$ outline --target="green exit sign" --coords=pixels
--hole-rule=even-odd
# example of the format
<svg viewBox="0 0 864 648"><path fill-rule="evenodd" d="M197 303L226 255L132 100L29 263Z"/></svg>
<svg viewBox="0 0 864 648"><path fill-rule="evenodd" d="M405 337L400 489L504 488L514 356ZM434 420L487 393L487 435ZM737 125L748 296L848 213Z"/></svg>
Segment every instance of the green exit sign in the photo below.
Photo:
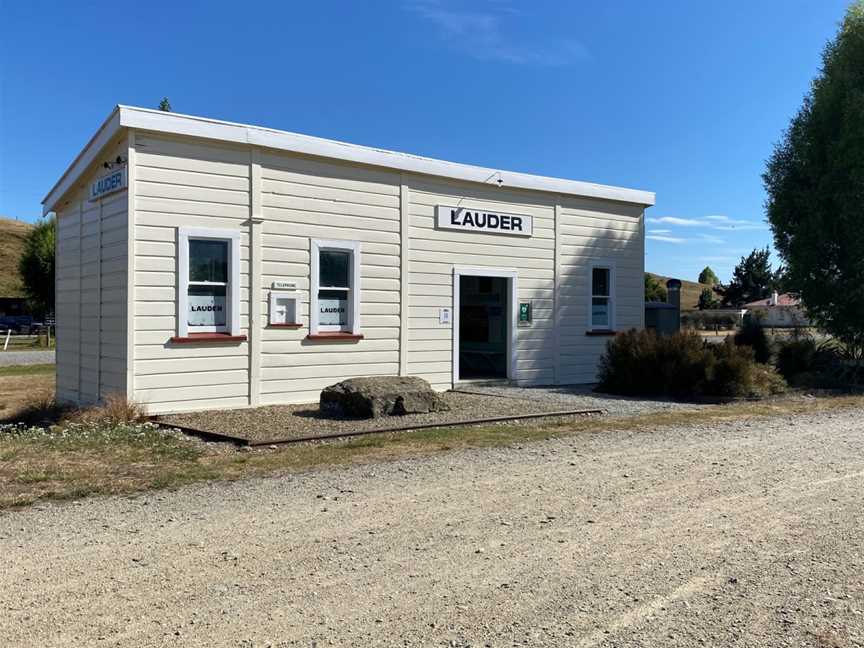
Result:
<svg viewBox="0 0 864 648"><path fill-rule="evenodd" d="M531 302L519 302L519 323L526 323L531 322Z"/></svg>

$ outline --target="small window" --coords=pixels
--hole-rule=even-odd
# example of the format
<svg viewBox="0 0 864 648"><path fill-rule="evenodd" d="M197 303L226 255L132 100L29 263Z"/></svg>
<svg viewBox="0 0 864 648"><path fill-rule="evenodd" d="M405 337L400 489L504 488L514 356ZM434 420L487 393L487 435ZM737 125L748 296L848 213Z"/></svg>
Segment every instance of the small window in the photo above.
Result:
<svg viewBox="0 0 864 648"><path fill-rule="evenodd" d="M612 309L613 299L611 287L612 281L612 269L607 267L593 267L591 273L591 314L590 329L612 329Z"/></svg>
<svg viewBox="0 0 864 648"><path fill-rule="evenodd" d="M239 335L239 231L189 228L180 228L178 232L179 261L178 266L178 302L179 308L178 333L182 338L193 333L212 333L221 332Z"/></svg>
<svg viewBox="0 0 864 648"><path fill-rule="evenodd" d="M311 276L312 292L310 319L310 333L331 332L359 333L359 281L360 269L359 244L351 241L312 241L312 251Z"/></svg>

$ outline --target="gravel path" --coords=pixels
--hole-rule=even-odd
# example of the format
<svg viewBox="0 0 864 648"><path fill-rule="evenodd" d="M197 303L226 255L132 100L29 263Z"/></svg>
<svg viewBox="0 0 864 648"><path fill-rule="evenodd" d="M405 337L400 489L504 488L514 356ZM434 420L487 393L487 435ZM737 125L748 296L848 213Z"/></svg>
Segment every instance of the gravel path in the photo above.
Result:
<svg viewBox="0 0 864 648"><path fill-rule="evenodd" d="M39 364L55 364L55 351L51 350L44 351L0 351L0 366L24 365ZM1 350L3 345L0 345Z"/></svg>
<svg viewBox="0 0 864 648"><path fill-rule="evenodd" d="M613 416L629 416L670 409L694 409L705 406L658 400L634 399L593 393L590 386L523 388L507 386L490 387L477 385L461 388L454 392L444 392L442 396L450 409L448 411L371 419L342 419L321 413L317 404L270 406L251 409L221 410L166 415L159 418L165 423L218 433L257 442L274 441L318 435L378 430L437 424L442 424L496 417L528 415L549 412L601 410ZM538 425L544 419L536 419Z"/></svg>
<svg viewBox="0 0 864 648"><path fill-rule="evenodd" d="M847 647L864 645L864 525L861 520L864 473L864 409L832 415L788 417L634 433L597 433L506 448L451 452L427 458L329 470L286 477L189 487L175 492L47 505L0 515L0 646L207 646L211 647L316 646L638 646Z"/></svg>
<svg viewBox="0 0 864 648"><path fill-rule="evenodd" d="M596 393L591 385L577 385L550 387L479 386L466 386L462 391L480 394L486 394L533 401L538 403L554 405L559 409L601 409L613 416L631 416L666 410L698 409L705 406L688 403L678 403L661 399L632 398Z"/></svg>

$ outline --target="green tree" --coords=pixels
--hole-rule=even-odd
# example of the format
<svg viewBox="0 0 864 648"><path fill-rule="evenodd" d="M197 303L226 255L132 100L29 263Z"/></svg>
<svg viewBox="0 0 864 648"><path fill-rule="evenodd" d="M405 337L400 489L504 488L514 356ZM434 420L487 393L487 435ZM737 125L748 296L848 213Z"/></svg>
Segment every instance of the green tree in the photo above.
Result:
<svg viewBox="0 0 864 648"><path fill-rule="evenodd" d="M733 272L733 277L729 284L719 289L725 305L739 306L746 303L767 298L776 286L775 274L771 271L770 256L770 251L767 247L763 250L755 249L746 257L742 257Z"/></svg>
<svg viewBox="0 0 864 648"><path fill-rule="evenodd" d="M716 308L719 306L719 302L712 288L704 288L701 292L699 297L698 308L701 310L707 310Z"/></svg>
<svg viewBox="0 0 864 648"><path fill-rule="evenodd" d="M23 253L19 263L19 269L24 285L24 291L30 306L36 314L44 315L54 312L55 290L55 257L56 223L54 217L41 221L31 230L26 239Z"/></svg>
<svg viewBox="0 0 864 648"><path fill-rule="evenodd" d="M644 276L645 290L645 296L644 298L646 302L665 302L667 299L667 291L665 287L657 278L646 272Z"/></svg>
<svg viewBox="0 0 864 648"><path fill-rule="evenodd" d="M776 247L784 263L787 282L799 293L812 321L842 342L859 362L864 358L864 215L861 208L864 201L864 1L858 0L849 7L836 38L828 43L822 55L822 67L802 105L770 157L763 178L767 194L766 208Z"/></svg>
<svg viewBox="0 0 864 648"><path fill-rule="evenodd" d="M172 108L167 96L159 102L158 110L166 112L171 112Z"/></svg>
<svg viewBox="0 0 864 648"><path fill-rule="evenodd" d="M711 286L719 284L719 279L712 269L707 265L698 276L698 282L701 284L705 284Z"/></svg>

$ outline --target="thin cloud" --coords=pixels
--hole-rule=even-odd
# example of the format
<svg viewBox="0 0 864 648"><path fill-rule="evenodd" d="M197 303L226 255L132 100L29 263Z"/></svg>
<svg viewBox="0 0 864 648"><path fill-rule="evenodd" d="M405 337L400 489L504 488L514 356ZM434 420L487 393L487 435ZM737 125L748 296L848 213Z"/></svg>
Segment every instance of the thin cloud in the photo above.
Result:
<svg viewBox="0 0 864 648"><path fill-rule="evenodd" d="M433 25L441 39L450 46L479 60L504 62L519 65L533 65L555 67L568 66L591 58L584 45L576 39L570 38L548 39L534 43L526 42L525 38L506 34L503 23L505 18L519 13L509 2L491 1L474 10L450 8L438 0L410 0L403 6Z"/></svg>
<svg viewBox="0 0 864 648"><path fill-rule="evenodd" d="M675 244L684 244L688 242L688 239L683 238L674 237L663 235L648 234L650 235L646 235L646 239L662 242L670 243Z"/></svg>
<svg viewBox="0 0 864 648"><path fill-rule="evenodd" d="M741 219L733 219L726 216L718 215L712 215L708 216L695 218L684 218L671 216L655 217L648 217L647 222L652 223L678 226L683 227L703 228L721 231L739 231L762 230L769 228L766 223Z"/></svg>
<svg viewBox="0 0 864 648"><path fill-rule="evenodd" d="M673 230L669 229L654 229L650 230L649 234L671 234Z"/></svg>

